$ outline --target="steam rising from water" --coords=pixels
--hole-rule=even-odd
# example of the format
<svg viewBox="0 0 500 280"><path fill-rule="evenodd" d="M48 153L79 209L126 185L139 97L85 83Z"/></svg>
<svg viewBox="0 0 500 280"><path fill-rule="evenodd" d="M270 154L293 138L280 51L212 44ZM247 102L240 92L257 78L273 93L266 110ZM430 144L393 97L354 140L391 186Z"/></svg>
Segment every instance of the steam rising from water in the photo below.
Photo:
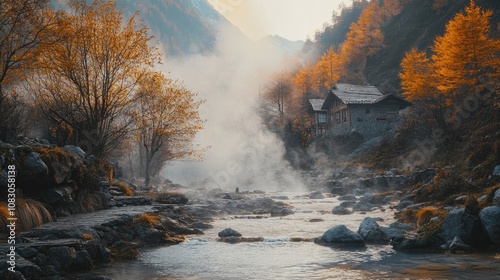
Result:
<svg viewBox="0 0 500 280"><path fill-rule="evenodd" d="M238 187L242 190L297 190L302 189L303 185L283 159L285 150L282 141L266 128L257 114L257 104L260 89L270 74L284 67L284 54L270 46L255 45L232 30L224 29L219 32L216 53L208 56L198 55L177 60L165 59L165 66L173 78L178 78L184 81L188 89L198 93L201 99L207 99L201 110L201 115L207 122L203 131L198 134L197 142L203 146L211 146L203 162L177 162L163 169L162 175L177 183L186 184L203 181L203 187L233 190Z"/></svg>

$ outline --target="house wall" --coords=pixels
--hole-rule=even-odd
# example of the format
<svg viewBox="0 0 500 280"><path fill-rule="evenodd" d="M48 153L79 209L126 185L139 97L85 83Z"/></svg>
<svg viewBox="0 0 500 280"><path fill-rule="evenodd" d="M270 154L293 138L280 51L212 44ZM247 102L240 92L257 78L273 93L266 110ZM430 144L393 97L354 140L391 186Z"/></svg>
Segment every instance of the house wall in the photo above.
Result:
<svg viewBox="0 0 500 280"><path fill-rule="evenodd" d="M387 113L388 106L382 106L363 104L354 104L348 105L348 118L347 122L335 123L335 122L330 125L330 132L336 135L342 135L356 132L361 134L366 139L382 135L387 131L392 129L396 126L397 114L395 118L390 116L384 118L382 112ZM331 112L335 114L335 111Z"/></svg>

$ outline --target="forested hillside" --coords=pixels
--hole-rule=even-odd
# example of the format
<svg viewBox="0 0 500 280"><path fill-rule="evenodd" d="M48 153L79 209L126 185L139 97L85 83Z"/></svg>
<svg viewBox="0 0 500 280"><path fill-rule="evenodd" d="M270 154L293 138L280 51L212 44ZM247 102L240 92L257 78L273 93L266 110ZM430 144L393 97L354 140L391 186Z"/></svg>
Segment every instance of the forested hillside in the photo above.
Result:
<svg viewBox="0 0 500 280"><path fill-rule="evenodd" d="M469 0L458 0L454 1L444 0L386 0L378 2L394 9L392 16L382 9L377 10L375 14L380 13L379 17L385 17L378 26L372 26L371 31L379 30L382 41L380 46L372 45L378 49L367 57L363 71L365 82L376 86L385 93L401 93L400 80L397 75L401 71L400 63L407 51L416 48L430 53L435 37L444 35L446 23L469 4ZM316 34L315 39L316 48L323 54L331 47L339 53L339 48L349 36L351 24L357 22L360 17L367 19L374 14L362 13L369 5L370 1L354 1L352 6L346 8L334 15L332 24L325 27L323 31ZM499 24L500 20L500 1L477 0L476 4L480 7L494 11L491 18L492 36L496 37L500 36Z"/></svg>

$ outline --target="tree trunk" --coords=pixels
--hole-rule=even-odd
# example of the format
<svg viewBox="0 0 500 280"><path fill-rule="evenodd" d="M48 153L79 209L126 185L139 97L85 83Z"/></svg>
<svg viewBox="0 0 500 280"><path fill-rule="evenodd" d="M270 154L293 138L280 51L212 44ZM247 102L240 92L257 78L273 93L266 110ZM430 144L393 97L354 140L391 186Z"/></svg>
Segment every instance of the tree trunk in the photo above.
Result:
<svg viewBox="0 0 500 280"><path fill-rule="evenodd" d="M145 183L146 187L149 187L150 179L150 163L148 160L145 167Z"/></svg>

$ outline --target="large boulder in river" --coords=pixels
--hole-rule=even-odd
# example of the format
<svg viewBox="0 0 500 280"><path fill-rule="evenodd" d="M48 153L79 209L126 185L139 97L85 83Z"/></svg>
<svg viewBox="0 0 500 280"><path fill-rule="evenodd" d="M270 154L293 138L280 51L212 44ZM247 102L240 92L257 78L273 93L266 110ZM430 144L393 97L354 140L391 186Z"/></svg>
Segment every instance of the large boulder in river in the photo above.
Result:
<svg viewBox="0 0 500 280"><path fill-rule="evenodd" d="M500 189L498 190L494 193L493 200L494 204L498 205L499 207L500 205Z"/></svg>
<svg viewBox="0 0 500 280"><path fill-rule="evenodd" d="M353 213L349 210L341 206L335 206L332 210L332 214L337 215L348 215Z"/></svg>
<svg viewBox="0 0 500 280"><path fill-rule="evenodd" d="M365 217L360 225L358 230L357 233L368 243L385 243L389 242L389 238L376 221L369 217Z"/></svg>
<svg viewBox="0 0 500 280"><path fill-rule="evenodd" d="M381 227L381 229L385 234L389 240L397 238L404 238L405 235L403 230L399 229L400 228L388 227Z"/></svg>
<svg viewBox="0 0 500 280"><path fill-rule="evenodd" d="M398 238L392 238L390 242L390 243L393 247L394 250L399 251L421 250L425 250L430 248L431 246L430 242L426 239L414 238L396 237Z"/></svg>
<svg viewBox="0 0 500 280"><path fill-rule="evenodd" d="M230 228L227 228L218 233L218 236L222 238L229 237L241 237L242 235L241 233L237 232L237 231Z"/></svg>
<svg viewBox="0 0 500 280"><path fill-rule="evenodd" d="M441 228L444 236L446 240L452 240L456 237L458 237L466 243L470 244L475 223L475 217L465 212L465 207L460 209L455 209L449 212L445 218Z"/></svg>
<svg viewBox="0 0 500 280"><path fill-rule="evenodd" d="M482 210L479 215L482 223L490 239L493 243L500 244L500 206L490 206L492 207L487 207Z"/></svg>
<svg viewBox="0 0 500 280"><path fill-rule="evenodd" d="M488 238L486 233L481 223L480 219L477 215L473 215L469 213L464 207L460 209L455 209L450 211L445 218L441 227L441 230L444 238L448 241L452 241L457 237L467 244L480 247L486 245Z"/></svg>
<svg viewBox="0 0 500 280"><path fill-rule="evenodd" d="M362 237L358 234L350 230L344 225L338 225L333 227L328 230L319 238L315 239L315 242L323 245L336 246L348 246L363 247L365 246L365 242Z"/></svg>
<svg viewBox="0 0 500 280"><path fill-rule="evenodd" d="M321 191L316 191L311 193L310 192L309 197L311 199L323 199L324 197Z"/></svg>

